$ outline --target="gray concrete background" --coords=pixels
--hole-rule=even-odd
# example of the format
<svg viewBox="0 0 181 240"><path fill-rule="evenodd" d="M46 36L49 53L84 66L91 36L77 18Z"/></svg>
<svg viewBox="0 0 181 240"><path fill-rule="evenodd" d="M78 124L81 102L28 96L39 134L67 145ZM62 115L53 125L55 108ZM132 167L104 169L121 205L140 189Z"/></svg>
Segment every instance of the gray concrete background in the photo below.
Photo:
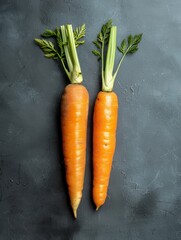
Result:
<svg viewBox="0 0 181 240"><path fill-rule="evenodd" d="M14 0L10 1L0 0L0 148L0 239L5 240L82 240L121 240L181 240L181 148L181 21L181 1L157 0L150 1L140 0L85 1L59 0L45 1L38 0L24 1ZM59 109L60 97L68 80L55 62L45 59L42 53L34 43L33 39L39 36L45 28L53 28L66 23L71 23L75 26L85 23L87 27L86 44L78 49L85 84L90 94L90 106L86 173L84 192L82 202L79 208L77 222L73 219L69 205L64 177L64 171L59 132ZM96 59L91 53L93 46L92 42L95 38L102 24L106 22L110 17L118 27L118 43L130 33L134 34L143 32L143 39L139 50L135 55L127 57L117 78L114 89L119 97L119 118L117 136L117 147L114 159L109 190L109 196L105 205L96 213L91 198L92 169L91 164L91 130L92 108L96 95L100 88L100 78L99 67Z"/></svg>

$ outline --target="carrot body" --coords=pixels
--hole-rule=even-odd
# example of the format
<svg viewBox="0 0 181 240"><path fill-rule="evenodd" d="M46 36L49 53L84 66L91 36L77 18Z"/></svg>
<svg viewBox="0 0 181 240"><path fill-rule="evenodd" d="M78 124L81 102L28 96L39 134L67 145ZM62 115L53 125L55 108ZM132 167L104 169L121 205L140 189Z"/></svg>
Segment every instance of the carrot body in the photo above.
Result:
<svg viewBox="0 0 181 240"><path fill-rule="evenodd" d="M113 92L106 92L100 91L97 96L94 109L93 122L93 199L97 209L102 205L103 205L106 199L112 164L116 143L116 134L118 111L118 100L117 95Z"/></svg>
<svg viewBox="0 0 181 240"><path fill-rule="evenodd" d="M87 123L89 97L88 93L85 87L81 85L77 84L70 84L66 86L65 91L62 97L61 106L61 121L62 139L64 160L66 172L66 178L71 205L73 210L75 218L76 216L77 209L81 200L83 187L84 179L86 152L86 145Z"/></svg>

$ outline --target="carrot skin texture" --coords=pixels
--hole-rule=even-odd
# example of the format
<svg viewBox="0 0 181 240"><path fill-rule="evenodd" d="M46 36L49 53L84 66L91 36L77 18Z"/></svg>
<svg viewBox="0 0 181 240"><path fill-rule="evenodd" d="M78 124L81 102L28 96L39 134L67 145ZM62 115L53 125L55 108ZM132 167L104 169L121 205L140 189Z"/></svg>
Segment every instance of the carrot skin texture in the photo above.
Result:
<svg viewBox="0 0 181 240"><path fill-rule="evenodd" d="M98 210L104 203L106 199L112 164L114 154L116 145L116 135L118 112L118 100L117 95L113 92L106 92L100 91L97 96L94 108L93 121L93 200Z"/></svg>
<svg viewBox="0 0 181 240"><path fill-rule="evenodd" d="M84 86L79 84L70 84L66 86L61 102L61 124L62 138L64 161L66 173L66 182L67 182L70 201L73 212L75 219L77 216L77 209L81 200L84 181L85 166L86 160L86 147L87 125L88 109L89 101L89 97L88 92Z"/></svg>

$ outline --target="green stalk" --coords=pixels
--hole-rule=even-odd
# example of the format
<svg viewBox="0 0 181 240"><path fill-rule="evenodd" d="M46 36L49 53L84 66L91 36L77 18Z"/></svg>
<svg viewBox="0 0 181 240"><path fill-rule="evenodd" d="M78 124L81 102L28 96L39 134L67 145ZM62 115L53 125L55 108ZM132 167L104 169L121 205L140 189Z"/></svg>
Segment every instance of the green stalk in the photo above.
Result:
<svg viewBox="0 0 181 240"><path fill-rule="evenodd" d="M65 26L64 25L62 26L61 27L62 38L64 43L64 47L65 55L67 63L69 70L70 73L73 69L73 64L69 53L68 44L68 40L67 38Z"/></svg>
<svg viewBox="0 0 181 240"><path fill-rule="evenodd" d="M86 29L84 23L81 27L76 27L74 31L73 30L72 25L68 24L69 25L64 25L59 28L58 27L53 31L49 29L46 29L42 35L42 37L47 38L56 38L56 45L55 47L54 43L48 40L42 39L35 39L35 41L44 53L44 56L47 58L57 60L59 59L71 83L81 83L83 80L82 74L76 49L79 45L84 43L84 40L79 40L82 39L85 35Z"/></svg>
<svg viewBox="0 0 181 240"><path fill-rule="evenodd" d="M104 77L104 41L102 44L102 53L101 51L102 57L102 84L103 84L105 80Z"/></svg>
<svg viewBox="0 0 181 240"><path fill-rule="evenodd" d="M106 60L105 70L104 74L104 78L102 80L102 91L112 91L114 83L115 78L113 78L114 63L115 59L116 47L116 40L117 28L116 26L112 26L111 28L109 40L107 53Z"/></svg>
<svg viewBox="0 0 181 240"><path fill-rule="evenodd" d="M71 80L70 77L70 73L67 69L64 62L60 56L59 57L59 58L61 62L66 73L69 79L70 80Z"/></svg>
<svg viewBox="0 0 181 240"><path fill-rule="evenodd" d="M123 55L122 56L120 60L117 68L113 76L113 81L114 81L116 77L121 65L123 61L125 56L126 56L127 52Z"/></svg>
<svg viewBox="0 0 181 240"><path fill-rule="evenodd" d="M114 68L116 49L116 42L117 28L116 26L112 26L112 22L110 19L107 23L102 26L101 30L98 34L97 36L97 40L93 42L97 49L92 51L93 54L98 57L98 60L102 59L102 91L109 92L113 90L114 83L119 70L122 63L126 55L135 53L138 49L138 44L141 42L142 38L142 34L133 35L129 35L127 39L125 39L121 42L120 46L117 47L119 51L122 55L121 59L120 59L115 72L114 73ZM108 42L108 46L106 58L106 63L104 64L105 59L104 58L104 48L107 44Z"/></svg>
<svg viewBox="0 0 181 240"><path fill-rule="evenodd" d="M69 56L71 57L72 65L73 63L73 68L71 72L71 83L80 83L84 80L83 79L80 66L78 57L75 44L74 35L72 27L72 25L66 25L67 35L68 44L69 50Z"/></svg>
<svg viewBox="0 0 181 240"><path fill-rule="evenodd" d="M116 70L113 76L113 81L114 81L117 75L121 65L125 57L126 56L130 49L131 45L129 46L128 47L122 56L120 60Z"/></svg>
<svg viewBox="0 0 181 240"><path fill-rule="evenodd" d="M64 61L61 57L59 53L57 52L58 57L61 62L66 73L70 80L70 73L65 65Z"/></svg>

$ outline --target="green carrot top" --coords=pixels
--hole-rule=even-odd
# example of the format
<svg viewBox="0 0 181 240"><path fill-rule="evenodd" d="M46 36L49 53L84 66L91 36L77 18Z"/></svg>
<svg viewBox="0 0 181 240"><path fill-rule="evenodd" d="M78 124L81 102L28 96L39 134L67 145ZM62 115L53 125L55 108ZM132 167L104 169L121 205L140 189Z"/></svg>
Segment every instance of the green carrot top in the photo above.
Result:
<svg viewBox="0 0 181 240"><path fill-rule="evenodd" d="M35 41L43 51L46 58L51 58L55 60L59 60L61 62L64 69L71 83L81 83L83 80L82 74L76 49L79 45L84 44L85 41L81 39L85 36L86 29L84 23L82 26L75 28L75 30L72 29L72 25L68 24L66 26L62 25L59 29L58 27L54 30L46 29L44 33L43 32L42 37L47 38L55 38L56 43L56 47L51 41L48 41L44 39L37 39L36 37Z"/></svg>
<svg viewBox="0 0 181 240"><path fill-rule="evenodd" d="M114 66L116 50L116 43L117 28L116 26L112 26L112 20L110 20L105 24L103 25L100 32L97 36L97 40L93 42L97 49L91 52L99 58L97 59L102 61L102 91L112 91L115 79L122 63L124 58L127 54L131 54L135 53L138 49L138 45L140 42L142 38L142 34L134 35L135 36L129 35L127 39L128 40L124 39L121 44L121 45L117 47L117 48L122 54L115 72L114 71ZM107 54L105 58L105 55L105 47L107 47Z"/></svg>

